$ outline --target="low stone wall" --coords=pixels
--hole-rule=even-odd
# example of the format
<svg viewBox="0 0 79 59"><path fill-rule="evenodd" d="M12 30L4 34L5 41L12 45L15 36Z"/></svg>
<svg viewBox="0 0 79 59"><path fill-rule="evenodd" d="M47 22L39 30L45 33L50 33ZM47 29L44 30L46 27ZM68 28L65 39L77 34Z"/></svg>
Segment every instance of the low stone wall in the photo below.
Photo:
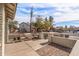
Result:
<svg viewBox="0 0 79 59"><path fill-rule="evenodd" d="M47 38L49 38L51 34L52 35L56 32L41 32L39 33L40 39L44 39L45 38L44 35L47 34Z"/></svg>
<svg viewBox="0 0 79 59"><path fill-rule="evenodd" d="M46 40L47 38L49 42L53 42L66 47L73 48L74 44L75 46L76 40L68 39L70 38L60 37L60 34L59 36L60 32L59 34L55 32L40 32L39 35L39 39L45 39L44 35L46 34ZM26 33L24 34L25 36L26 37L32 38L32 33ZM54 34L58 34L58 36L54 36ZM16 34L15 36L17 36ZM10 35L10 37L11 37L11 36ZM13 37L13 36L12 35L12 37Z"/></svg>
<svg viewBox="0 0 79 59"><path fill-rule="evenodd" d="M63 46L70 48L73 48L74 44L75 46L76 40L71 40L67 38L54 36L48 41L56 43Z"/></svg>
<svg viewBox="0 0 79 59"><path fill-rule="evenodd" d="M77 41L71 52L69 56L79 56L79 40L77 40Z"/></svg>

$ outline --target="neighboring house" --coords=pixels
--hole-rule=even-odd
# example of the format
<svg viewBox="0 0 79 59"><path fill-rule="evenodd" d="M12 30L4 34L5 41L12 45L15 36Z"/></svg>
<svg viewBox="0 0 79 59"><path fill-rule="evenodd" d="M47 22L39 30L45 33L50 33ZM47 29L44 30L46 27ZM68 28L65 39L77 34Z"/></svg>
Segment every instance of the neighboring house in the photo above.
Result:
<svg viewBox="0 0 79 59"><path fill-rule="evenodd" d="M29 23L21 22L23 23L19 24L19 32L24 32L22 33L29 32L30 32L30 24Z"/></svg>

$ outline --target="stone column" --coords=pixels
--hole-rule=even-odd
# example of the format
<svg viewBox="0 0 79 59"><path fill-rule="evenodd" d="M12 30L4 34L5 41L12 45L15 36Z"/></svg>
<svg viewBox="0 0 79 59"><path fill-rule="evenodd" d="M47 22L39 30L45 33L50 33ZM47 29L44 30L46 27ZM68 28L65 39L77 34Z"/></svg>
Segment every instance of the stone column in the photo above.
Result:
<svg viewBox="0 0 79 59"><path fill-rule="evenodd" d="M4 51L5 43L4 45L5 41L5 9L4 5L6 4L1 4L2 6L2 53L3 51L2 55L4 55Z"/></svg>
<svg viewBox="0 0 79 59"><path fill-rule="evenodd" d="M9 39L8 36L9 38L8 31L8 19L5 19L5 43L8 43Z"/></svg>
<svg viewBox="0 0 79 59"><path fill-rule="evenodd" d="M6 43L7 43L8 35L7 31L8 33L7 29L8 31L7 23L8 21L5 17L5 4L2 4L2 17L3 29L2 28L3 32L2 30L3 34L3 42Z"/></svg>
<svg viewBox="0 0 79 59"><path fill-rule="evenodd" d="M44 39L43 32L40 32L39 35L40 39Z"/></svg>
<svg viewBox="0 0 79 59"><path fill-rule="evenodd" d="M49 32L48 37L48 42L51 43L53 39L52 33Z"/></svg>

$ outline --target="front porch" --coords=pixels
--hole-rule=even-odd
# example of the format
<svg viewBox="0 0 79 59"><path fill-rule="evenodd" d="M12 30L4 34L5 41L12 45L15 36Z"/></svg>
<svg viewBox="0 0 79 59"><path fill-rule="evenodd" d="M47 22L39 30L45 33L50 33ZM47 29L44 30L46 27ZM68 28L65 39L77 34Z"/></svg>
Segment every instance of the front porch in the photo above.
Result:
<svg viewBox="0 0 79 59"><path fill-rule="evenodd" d="M8 56L6 55L11 56L68 56L70 54L71 50L71 49L57 44L53 43L52 44L48 43L48 39L40 39L36 40L32 40L17 42L18 43L5 44L5 55Z"/></svg>
<svg viewBox="0 0 79 59"><path fill-rule="evenodd" d="M24 41L10 44L5 44L5 55L14 56L39 56L38 52L37 54L36 51L36 50L43 47L43 45L40 45L40 43L47 42L47 40L34 40L36 41L31 40L29 41Z"/></svg>

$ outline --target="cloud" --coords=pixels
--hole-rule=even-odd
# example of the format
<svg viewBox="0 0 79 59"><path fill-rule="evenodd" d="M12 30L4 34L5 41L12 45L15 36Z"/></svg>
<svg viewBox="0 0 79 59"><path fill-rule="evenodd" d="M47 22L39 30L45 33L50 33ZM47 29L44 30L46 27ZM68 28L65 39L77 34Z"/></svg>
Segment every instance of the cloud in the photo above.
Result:
<svg viewBox="0 0 79 59"><path fill-rule="evenodd" d="M30 9L30 7L39 8L45 8L54 7L48 3L19 3L18 7L19 6L21 8L29 7Z"/></svg>
<svg viewBox="0 0 79 59"><path fill-rule="evenodd" d="M14 20L17 20L19 23L24 22L30 22L30 17L28 16L19 16L21 17L16 16Z"/></svg>
<svg viewBox="0 0 79 59"><path fill-rule="evenodd" d="M79 4L54 4L53 6L57 8L56 10L60 11L62 12L58 12L54 13L55 18L54 16L55 22L60 22L73 20L79 20L79 14L78 16L79 12L79 8L76 7L79 7ZM73 10L73 8L74 8L74 9Z"/></svg>
<svg viewBox="0 0 79 59"><path fill-rule="evenodd" d="M59 4L51 3L53 4L49 3L51 4L45 3L22 3L24 4L21 3L19 4L18 4L16 16L15 20L16 19L20 19L19 21L22 22L23 20L20 20L23 19L24 19L25 22L25 20L28 22L30 20L27 20L26 19L29 19L31 7L33 6L33 13L34 17L38 15L40 15L44 17L47 16L48 17L49 16L53 16L54 20L56 23L59 22L67 21L74 20L79 20L79 5L77 2L76 4L70 3L71 4L67 3L57 3Z"/></svg>

